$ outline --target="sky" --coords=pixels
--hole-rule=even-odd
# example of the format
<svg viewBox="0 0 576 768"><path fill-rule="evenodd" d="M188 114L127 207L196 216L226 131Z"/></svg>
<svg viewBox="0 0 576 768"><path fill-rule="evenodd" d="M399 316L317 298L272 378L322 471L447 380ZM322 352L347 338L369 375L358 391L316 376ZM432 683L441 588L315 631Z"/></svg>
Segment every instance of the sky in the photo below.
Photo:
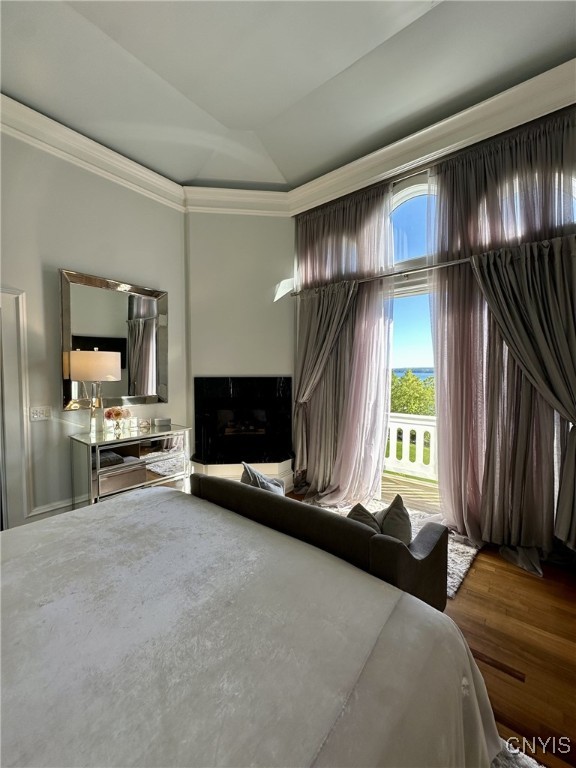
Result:
<svg viewBox="0 0 576 768"><path fill-rule="evenodd" d="M433 357L430 318L429 294L394 299L394 315L391 368L410 368L433 367Z"/></svg>
<svg viewBox="0 0 576 768"><path fill-rule="evenodd" d="M429 294L394 299L394 318L391 368L410 368L433 367L433 357L430 318ZM407 201L394 210L392 215L395 255L395 262L424 255L426 251L427 196L421 195Z"/></svg>

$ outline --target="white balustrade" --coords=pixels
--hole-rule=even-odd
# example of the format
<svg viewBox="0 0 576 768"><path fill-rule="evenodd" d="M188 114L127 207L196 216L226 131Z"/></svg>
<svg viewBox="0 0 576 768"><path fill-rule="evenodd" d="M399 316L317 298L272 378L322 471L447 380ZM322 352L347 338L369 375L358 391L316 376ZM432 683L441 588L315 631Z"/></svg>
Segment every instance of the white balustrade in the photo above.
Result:
<svg viewBox="0 0 576 768"><path fill-rule="evenodd" d="M384 461L384 470L430 479L437 480L437 438L436 417L411 414L389 413L387 455Z"/></svg>

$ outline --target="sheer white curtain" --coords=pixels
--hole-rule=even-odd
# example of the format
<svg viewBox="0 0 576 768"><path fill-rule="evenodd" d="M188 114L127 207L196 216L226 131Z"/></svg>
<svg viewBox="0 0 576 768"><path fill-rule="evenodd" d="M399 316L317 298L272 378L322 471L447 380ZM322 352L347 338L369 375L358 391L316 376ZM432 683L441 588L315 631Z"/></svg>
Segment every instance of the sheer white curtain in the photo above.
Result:
<svg viewBox="0 0 576 768"><path fill-rule="evenodd" d="M388 388L389 374L388 363L392 302L382 280L362 282L362 278L373 276L391 268L393 256L390 219L391 185L383 185L358 192L297 217L297 284L300 291L298 314L299 324L296 373L295 439L297 480L322 505L346 505L367 500L377 494L381 477L389 397Z"/></svg>
<svg viewBox="0 0 576 768"><path fill-rule="evenodd" d="M378 495L381 483L390 398L389 387L389 360L392 300L384 295L382 286L379 281L362 284L359 289L352 334L350 376L345 379L346 391L335 460L329 485L319 498L320 503L327 505L346 505L356 502L364 502Z"/></svg>
<svg viewBox="0 0 576 768"><path fill-rule="evenodd" d="M468 263L434 271L433 317L436 375L440 489L448 522L472 539L523 548L536 547L549 552L553 543L556 494L554 484L554 435L557 405L528 371L529 366L515 345L509 349L504 341L512 338L487 305L482 287ZM493 259L506 259L506 248L538 243L574 231L576 156L575 112L571 110L544 119L439 163L431 172L431 183L436 196L436 260L443 263L469 258L490 251L501 250ZM524 300L540 301L534 275L522 268L523 279L535 287L522 293ZM492 289L496 294L504 289L493 269ZM561 429L562 451L566 456L568 429ZM517 312L532 314L531 308L518 306ZM572 411L566 406L559 415L565 417ZM568 360L569 369L574 371L574 360Z"/></svg>

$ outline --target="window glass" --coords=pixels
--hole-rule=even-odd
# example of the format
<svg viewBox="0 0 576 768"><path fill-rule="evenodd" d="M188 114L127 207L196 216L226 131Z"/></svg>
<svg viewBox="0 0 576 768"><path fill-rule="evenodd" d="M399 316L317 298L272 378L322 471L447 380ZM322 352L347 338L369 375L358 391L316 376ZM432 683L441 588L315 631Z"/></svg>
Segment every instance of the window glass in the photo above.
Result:
<svg viewBox="0 0 576 768"><path fill-rule="evenodd" d="M427 228L428 206L430 205L430 215L434 216L434 207L435 197L427 194L418 194L405 200L395 207L391 215L394 244L394 262L396 263L427 256L430 252L427 234Z"/></svg>

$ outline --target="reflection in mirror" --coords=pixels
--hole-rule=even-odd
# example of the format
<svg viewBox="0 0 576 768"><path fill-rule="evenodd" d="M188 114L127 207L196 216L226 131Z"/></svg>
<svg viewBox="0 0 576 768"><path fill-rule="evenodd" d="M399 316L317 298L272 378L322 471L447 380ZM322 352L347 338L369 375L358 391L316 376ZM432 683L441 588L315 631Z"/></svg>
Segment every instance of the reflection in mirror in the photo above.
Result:
<svg viewBox="0 0 576 768"><path fill-rule="evenodd" d="M102 382L102 395L105 406L166 402L168 391L167 356L167 293L67 270L60 270L62 313L63 408L70 409L89 407L85 399L85 389L82 383L71 381L69 375L69 351L77 349L121 352L121 381Z"/></svg>

